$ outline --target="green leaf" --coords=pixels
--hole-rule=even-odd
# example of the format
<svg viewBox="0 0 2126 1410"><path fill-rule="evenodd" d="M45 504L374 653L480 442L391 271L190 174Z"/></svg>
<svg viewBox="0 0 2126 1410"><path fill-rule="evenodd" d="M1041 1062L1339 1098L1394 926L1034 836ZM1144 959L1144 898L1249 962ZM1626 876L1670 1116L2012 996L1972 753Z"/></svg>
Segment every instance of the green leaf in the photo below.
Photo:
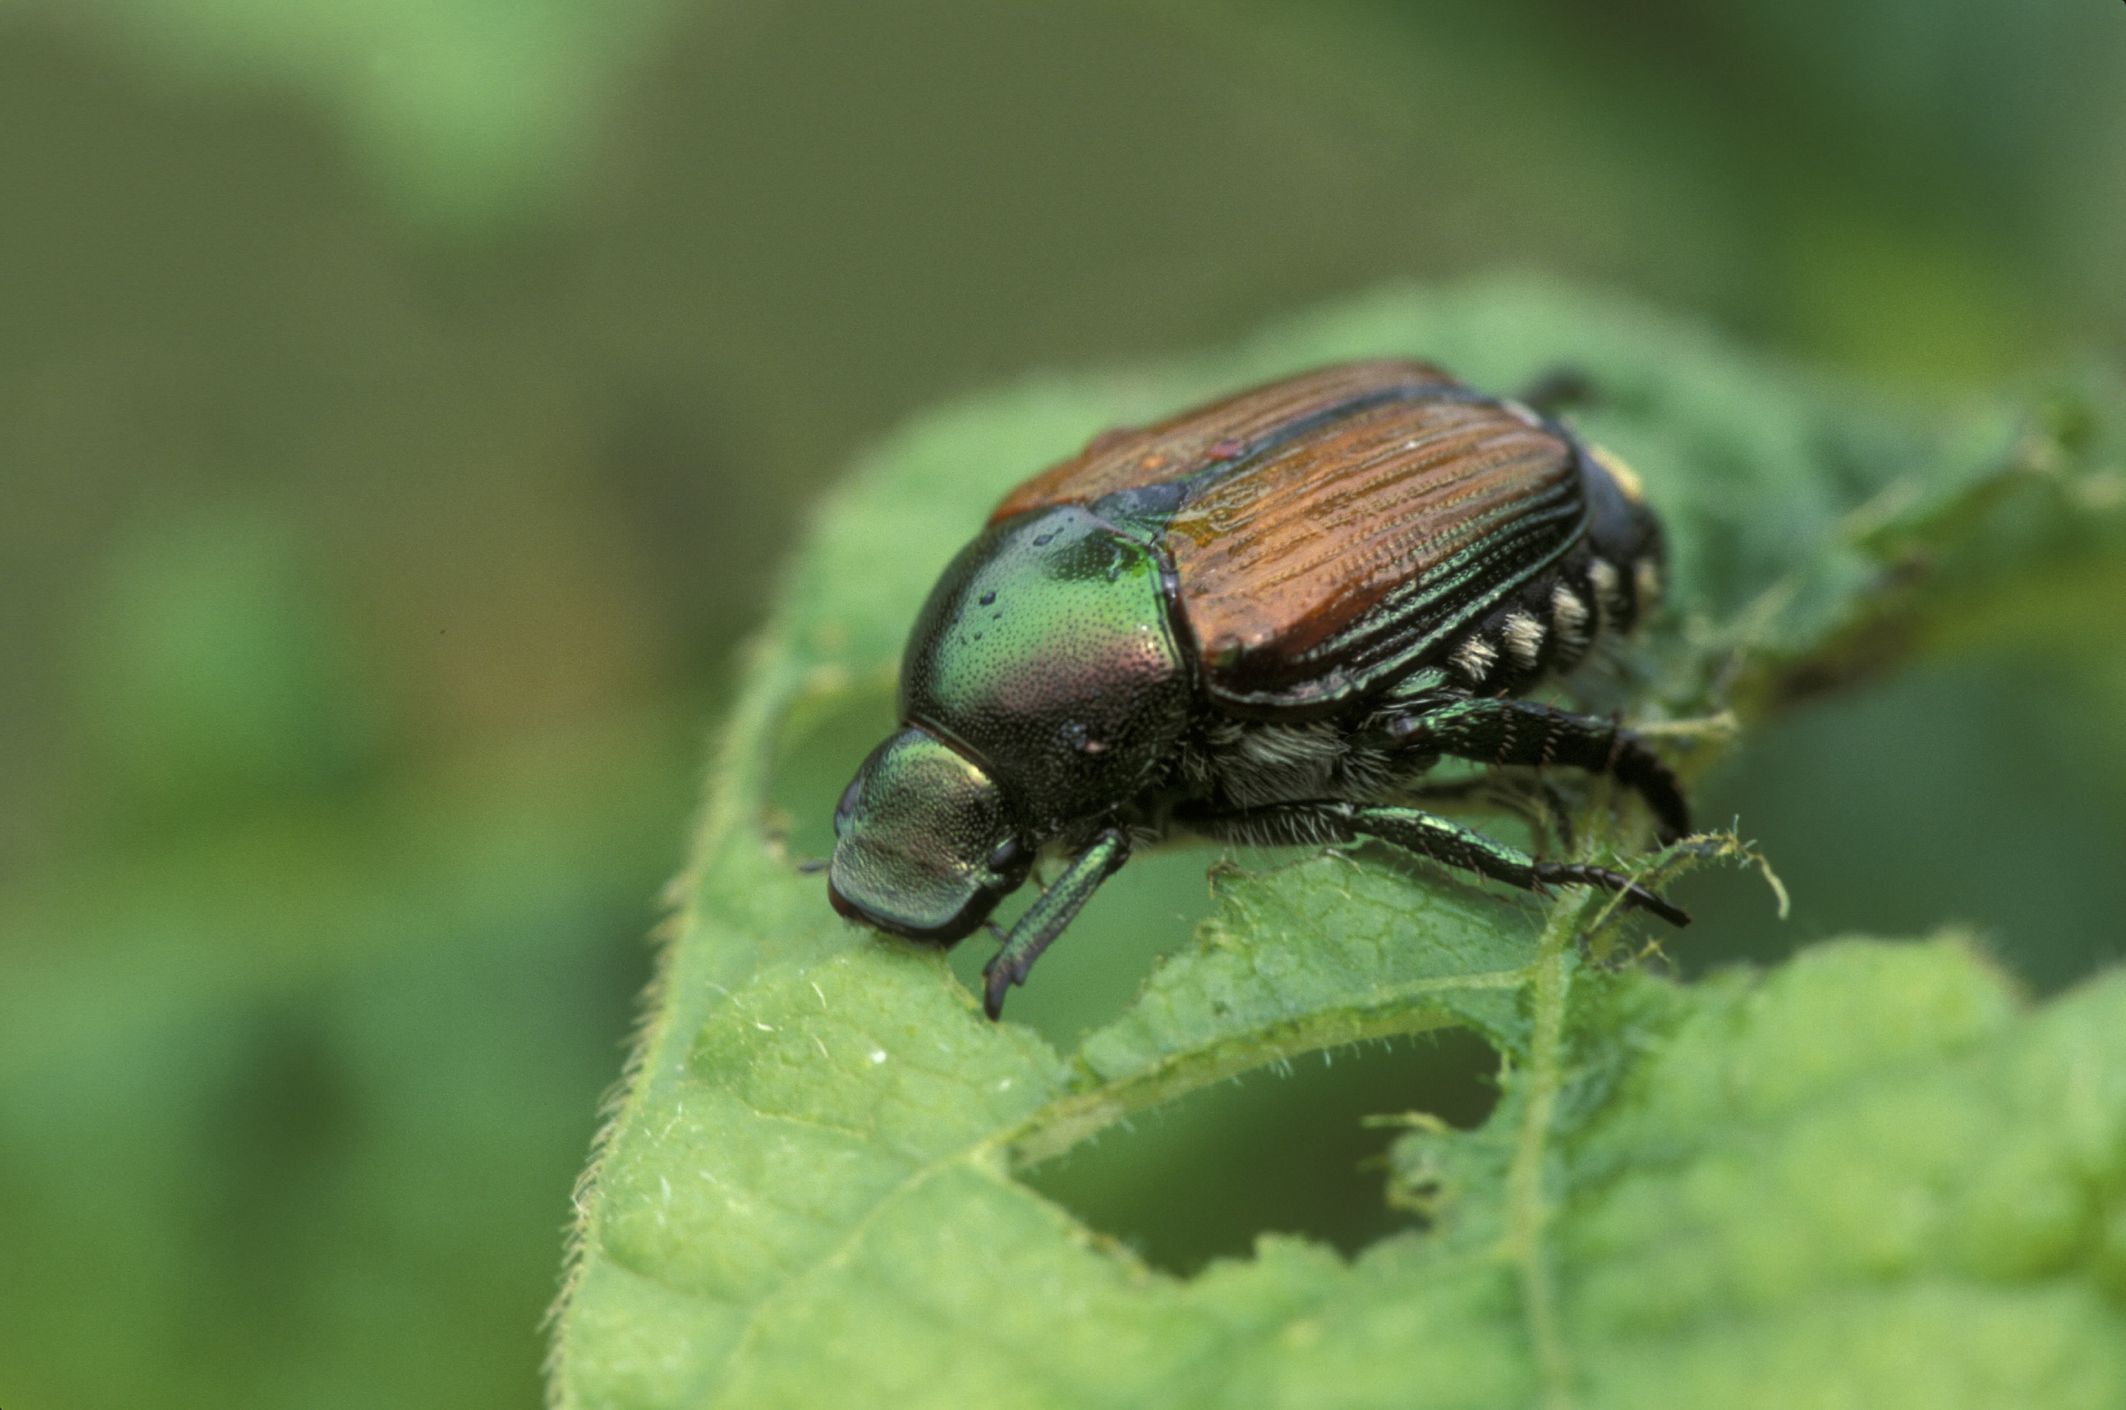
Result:
<svg viewBox="0 0 2126 1410"><path fill-rule="evenodd" d="M1437 1218L1433 1237L1412 1242L1412 1298L1460 1304L1510 1277L1526 1317L1487 1329L1501 1361L1531 1357L1554 1397L1579 1392L1589 1405L2126 1405L2126 975L2115 974L2036 1014L2024 1013L2013 989L1959 936L1923 944L1849 940L1820 945L1769 977L1736 972L1687 988L1647 977L1560 969L1571 985L1554 1066L1538 1054L1481 1133L1406 1135L1394 1152L1397 1189ZM1451 1383L1413 1403L1463 1403Z"/></svg>
<svg viewBox="0 0 2126 1410"><path fill-rule="evenodd" d="M1585 428L1639 469L1671 527L1679 614L1641 656L1635 714L1756 710L1889 654L1915 600L1915 564L1950 562L1983 508L2022 485L2060 481L2076 467L2038 423L1993 406L1944 417L1900 416L1635 310L1534 285L1392 293L1296 322L1226 355L1133 374L1036 382L929 417L887 443L821 517L718 752L702 831L641 1041L581 1200L578 1244L555 1336L553 1394L563 1406L1409 1404L1904 1403L2126 1404L2126 983L2107 983L2032 1017L1960 944L1830 947L1768 981L1734 977L1689 989L1608 966L1617 918L1600 897L1568 896L1547 910L1370 852L1282 853L1254 872L1213 867L1214 915L1191 936L1141 916L1145 941L1177 948L1130 1001L1062 1051L1020 1023L990 1024L943 957L842 923L793 865L785 837L815 838L858 749L826 726L878 729L906 624L940 566L1008 485L1099 431L1276 373L1345 356L1423 353L1486 386L1512 387L1561 362L1589 369L1603 393ZM1479 1131L1452 1133L1419 1116L1395 1148L1390 1191L1414 1222L1353 1259L1286 1237L1185 1280L1156 1269L1030 1188L1022 1171L1151 1106L1292 1056L1449 1025L1476 1029L1505 1059L1504 1101ZM1716 840L1662 859L1667 870L1737 846ZM1676 743L1706 745L1721 733L1679 724Z"/></svg>

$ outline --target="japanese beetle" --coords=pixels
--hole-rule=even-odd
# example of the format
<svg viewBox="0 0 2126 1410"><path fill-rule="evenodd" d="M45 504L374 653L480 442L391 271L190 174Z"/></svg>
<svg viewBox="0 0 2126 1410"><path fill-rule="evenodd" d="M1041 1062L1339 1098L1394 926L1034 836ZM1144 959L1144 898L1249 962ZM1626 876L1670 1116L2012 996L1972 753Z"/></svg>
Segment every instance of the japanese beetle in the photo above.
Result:
<svg viewBox="0 0 2126 1410"><path fill-rule="evenodd" d="M1416 783L1445 756L1500 765L1556 764L1611 774L1644 797L1665 841L1690 831L1677 779L1632 730L1516 696L1580 661L1600 634L1628 630L1658 594L1664 560L1660 529L1629 469L1523 404L1482 394L1423 362L1373 361L1329 368L1257 388L1141 430L1113 431L1010 492L940 578L913 626L899 684L900 727L864 760L837 807L829 896L840 913L897 935L951 944L983 925L1000 898L1024 884L1039 849L1066 847L1072 860L1015 925L984 972L988 1015L1135 846L1178 831L1251 844L1318 844L1369 837L1530 891L1554 883L1602 887L1678 926L1688 915L1618 872L1539 860L1413 806Z"/></svg>

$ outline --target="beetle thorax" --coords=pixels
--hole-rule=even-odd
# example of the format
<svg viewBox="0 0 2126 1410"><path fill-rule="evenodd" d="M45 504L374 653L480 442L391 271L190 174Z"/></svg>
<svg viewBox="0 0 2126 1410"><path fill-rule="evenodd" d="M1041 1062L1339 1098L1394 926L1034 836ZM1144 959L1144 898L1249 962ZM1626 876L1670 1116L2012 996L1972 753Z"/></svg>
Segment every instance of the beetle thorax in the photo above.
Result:
<svg viewBox="0 0 2126 1410"><path fill-rule="evenodd" d="M997 524L971 543L947 569L916 622L905 657L901 685L902 716L963 748L997 779L1029 835L1046 836L1128 803L1164 768L1189 722L1190 685L1170 619L1159 556L1149 545L1077 506L1026 513Z"/></svg>

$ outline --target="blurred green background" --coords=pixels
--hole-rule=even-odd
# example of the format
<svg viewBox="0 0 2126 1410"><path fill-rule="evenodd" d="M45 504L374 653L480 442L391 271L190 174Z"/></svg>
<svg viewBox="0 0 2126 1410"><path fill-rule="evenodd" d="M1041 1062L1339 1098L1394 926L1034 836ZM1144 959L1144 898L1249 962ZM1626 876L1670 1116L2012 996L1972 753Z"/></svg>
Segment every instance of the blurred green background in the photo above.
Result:
<svg viewBox="0 0 2126 1410"><path fill-rule="evenodd" d="M1128 360L1216 343L1302 304L1383 282L1529 268L1625 290L1881 387L1950 400L2126 346L2126 10L2102 0L1531 3L679 0L14 0L0 4L0 1296L0 1406L21 1410L132 1404L521 1406L531 1402L570 1194L646 974L659 883L679 865L708 725L807 504L865 442L926 403L1050 367ZM1776 954L1828 932L1971 922L2041 991L2126 953L2111 887L2126 851L2126 572L2094 552L1939 631L1924 664L1766 729L1711 787L1703 812L1764 841L1797 895L1786 925L1732 876L1697 879L1687 967ZM1046 1176L1058 1195L1180 1269L1276 1226L1353 1244L1383 1220L1356 1115L1430 1100L1459 1119L1483 1107L1481 1046L1454 1040L1207 1098ZM1127 994L1141 968L1034 1018L1069 1029Z"/></svg>

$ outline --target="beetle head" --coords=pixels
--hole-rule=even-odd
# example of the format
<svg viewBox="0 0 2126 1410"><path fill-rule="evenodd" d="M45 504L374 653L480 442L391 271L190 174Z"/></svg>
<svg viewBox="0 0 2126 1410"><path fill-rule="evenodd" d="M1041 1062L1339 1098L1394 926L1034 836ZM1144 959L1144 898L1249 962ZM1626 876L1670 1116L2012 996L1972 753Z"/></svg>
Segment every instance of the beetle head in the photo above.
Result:
<svg viewBox="0 0 2126 1410"><path fill-rule="evenodd" d="M984 921L1000 898L1024 883L1032 855L1015 834L1000 789L984 769L925 730L907 727L886 740L866 759L844 794L835 818L836 843L829 871L830 899L841 914L895 934L950 943L966 936Z"/></svg>

